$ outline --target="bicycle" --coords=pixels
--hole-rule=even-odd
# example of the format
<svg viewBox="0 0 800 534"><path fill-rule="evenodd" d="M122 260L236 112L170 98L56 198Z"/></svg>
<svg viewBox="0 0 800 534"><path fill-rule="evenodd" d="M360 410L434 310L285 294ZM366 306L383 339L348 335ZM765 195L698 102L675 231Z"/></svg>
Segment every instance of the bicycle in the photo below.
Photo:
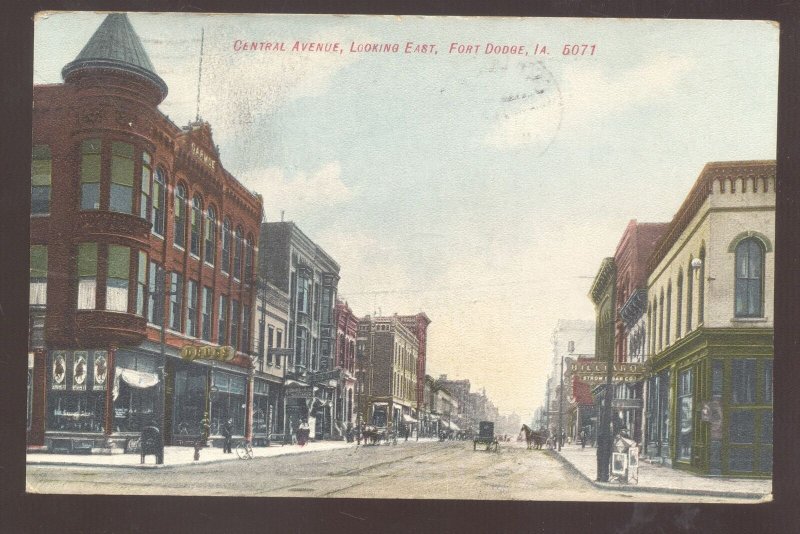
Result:
<svg viewBox="0 0 800 534"><path fill-rule="evenodd" d="M254 455L252 446L250 442L245 440L239 443L236 448L236 452L239 459L253 459Z"/></svg>

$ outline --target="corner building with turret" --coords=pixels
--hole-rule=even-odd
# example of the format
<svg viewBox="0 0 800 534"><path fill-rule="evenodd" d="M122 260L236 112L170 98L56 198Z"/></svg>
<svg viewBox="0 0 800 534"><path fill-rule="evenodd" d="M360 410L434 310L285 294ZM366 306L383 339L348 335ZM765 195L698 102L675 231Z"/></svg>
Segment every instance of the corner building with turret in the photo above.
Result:
<svg viewBox="0 0 800 534"><path fill-rule="evenodd" d="M29 384L28 388L28 447L60 451L99 451L123 448L146 426L157 426L168 444L190 444L204 436L202 420L208 418L210 438L214 442L226 420L233 419L234 436L250 437L252 429L253 377L251 352L257 240L263 214L262 199L242 186L222 165L208 123L199 120L184 127L177 126L158 109L169 89L155 70L126 14L109 14L77 56L62 69L63 83L34 86L31 231ZM223 347L221 351L194 351L225 355L223 359L181 359L182 348Z"/></svg>

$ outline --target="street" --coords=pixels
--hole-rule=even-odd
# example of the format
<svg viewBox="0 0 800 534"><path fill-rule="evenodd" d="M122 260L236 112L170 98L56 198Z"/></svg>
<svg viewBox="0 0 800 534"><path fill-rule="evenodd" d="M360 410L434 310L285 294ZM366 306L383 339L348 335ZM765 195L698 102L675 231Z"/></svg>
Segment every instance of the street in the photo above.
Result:
<svg viewBox="0 0 800 534"><path fill-rule="evenodd" d="M37 493L210 495L282 497L301 497L467 499L606 501L744 502L740 499L659 493L618 491L598 489L567 469L547 451L527 449L520 443L501 443L498 452L473 451L471 442L400 441L397 445L364 446L271 457L193 465L183 465L158 469L142 469L118 467L27 465L27 491Z"/></svg>

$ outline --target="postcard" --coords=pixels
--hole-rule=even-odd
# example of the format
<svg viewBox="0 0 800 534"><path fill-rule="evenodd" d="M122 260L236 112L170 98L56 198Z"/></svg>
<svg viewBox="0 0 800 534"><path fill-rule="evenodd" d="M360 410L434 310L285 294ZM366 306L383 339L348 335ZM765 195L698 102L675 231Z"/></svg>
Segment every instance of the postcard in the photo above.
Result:
<svg viewBox="0 0 800 534"><path fill-rule="evenodd" d="M26 490L30 493L491 500L756 503L772 500L773 356L778 24L770 21L70 12L41 12L35 18L32 145Z"/></svg>

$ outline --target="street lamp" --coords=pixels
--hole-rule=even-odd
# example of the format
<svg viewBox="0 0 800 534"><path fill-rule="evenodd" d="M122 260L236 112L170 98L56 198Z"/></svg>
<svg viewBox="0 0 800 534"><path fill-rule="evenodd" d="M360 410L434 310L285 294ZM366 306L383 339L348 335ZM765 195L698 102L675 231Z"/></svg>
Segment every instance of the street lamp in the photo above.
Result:
<svg viewBox="0 0 800 534"><path fill-rule="evenodd" d="M564 355L562 352L560 366L560 376L559 399L559 423L558 446L558 450L560 453L563 443L563 404L564 394L563 390L564 360ZM571 356L574 351L574 341L568 341L568 351Z"/></svg>

